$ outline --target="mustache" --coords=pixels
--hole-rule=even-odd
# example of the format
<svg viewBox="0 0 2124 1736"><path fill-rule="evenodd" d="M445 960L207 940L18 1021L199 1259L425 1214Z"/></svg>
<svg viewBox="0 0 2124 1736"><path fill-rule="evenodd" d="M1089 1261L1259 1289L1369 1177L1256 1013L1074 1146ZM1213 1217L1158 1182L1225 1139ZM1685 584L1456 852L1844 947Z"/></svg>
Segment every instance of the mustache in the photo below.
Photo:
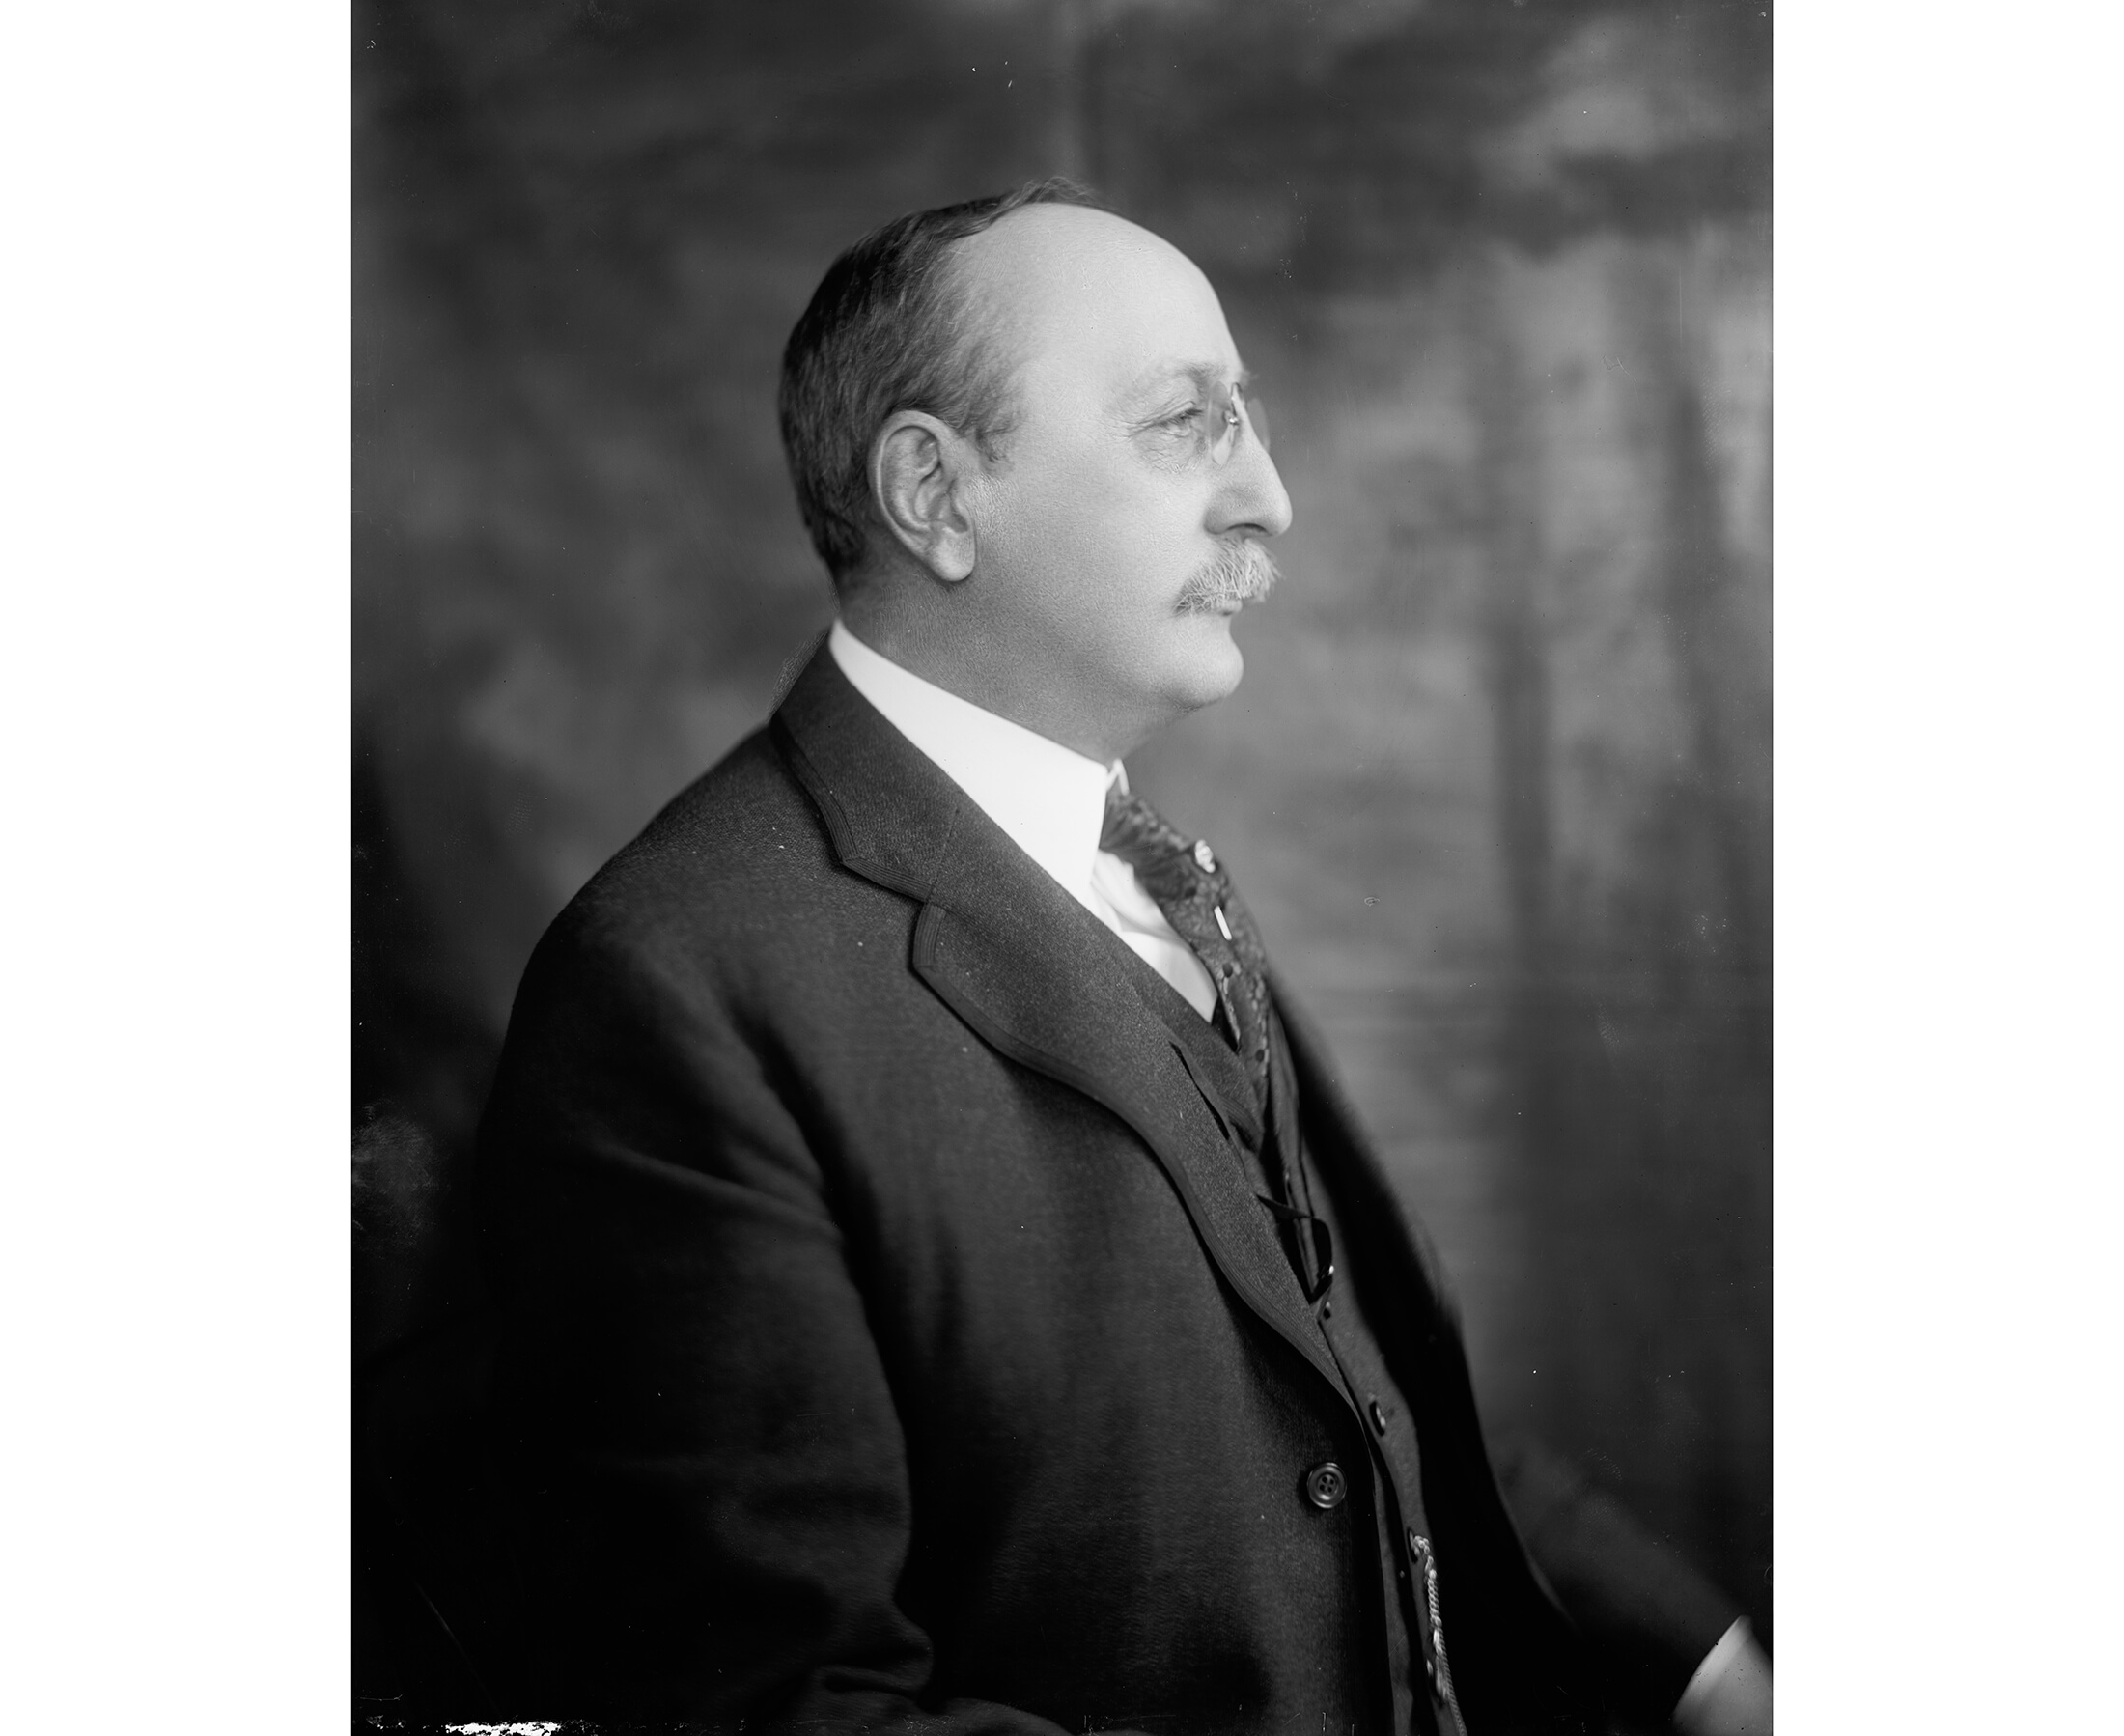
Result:
<svg viewBox="0 0 2124 1736"><path fill-rule="evenodd" d="M1267 597L1281 575L1273 559L1260 544L1247 538L1225 544L1218 553L1186 579L1175 604L1177 614L1216 613L1222 604L1256 602Z"/></svg>

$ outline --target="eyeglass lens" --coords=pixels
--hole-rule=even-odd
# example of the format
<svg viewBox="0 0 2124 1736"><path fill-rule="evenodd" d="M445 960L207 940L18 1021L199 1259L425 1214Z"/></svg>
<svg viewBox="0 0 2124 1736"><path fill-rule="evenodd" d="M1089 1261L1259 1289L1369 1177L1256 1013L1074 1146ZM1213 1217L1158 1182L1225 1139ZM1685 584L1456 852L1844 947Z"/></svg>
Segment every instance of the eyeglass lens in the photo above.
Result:
<svg viewBox="0 0 2124 1736"><path fill-rule="evenodd" d="M1210 456L1213 462L1220 466L1227 462L1238 447L1243 419L1265 453L1270 450L1270 435L1266 410L1257 393L1235 386L1218 394L1213 406L1215 431L1210 447Z"/></svg>

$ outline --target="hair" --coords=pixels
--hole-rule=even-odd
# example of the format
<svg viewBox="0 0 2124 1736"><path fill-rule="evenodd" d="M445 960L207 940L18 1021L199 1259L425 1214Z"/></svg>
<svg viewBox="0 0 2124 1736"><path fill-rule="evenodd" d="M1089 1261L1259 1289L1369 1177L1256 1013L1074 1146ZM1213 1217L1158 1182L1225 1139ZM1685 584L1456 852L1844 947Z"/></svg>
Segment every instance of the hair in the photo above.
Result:
<svg viewBox="0 0 2124 1736"><path fill-rule="evenodd" d="M974 441L986 459L994 460L1015 420L1008 362L989 337L990 321L972 317L951 266L953 244L987 230L1022 206L1059 204L1104 209L1093 193L1062 177L1028 182L1013 191L903 215L865 235L832 263L792 332L783 353L778 404L782 438L804 524L840 591L865 556L872 526L880 521L867 476L871 445L887 417L905 408L924 411Z"/></svg>

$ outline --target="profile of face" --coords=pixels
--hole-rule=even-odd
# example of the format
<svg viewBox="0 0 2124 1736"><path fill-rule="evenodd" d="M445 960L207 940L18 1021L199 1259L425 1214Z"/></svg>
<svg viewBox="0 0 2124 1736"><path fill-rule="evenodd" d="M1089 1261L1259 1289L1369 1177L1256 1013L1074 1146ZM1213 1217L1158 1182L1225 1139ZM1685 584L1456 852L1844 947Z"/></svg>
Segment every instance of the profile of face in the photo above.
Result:
<svg viewBox="0 0 2124 1736"><path fill-rule="evenodd" d="M967 464L956 492L967 524L964 618L1012 659L1024 710L1048 706L1088 752L1123 751L1181 715L1231 693L1244 667L1231 626L1245 599L1263 592L1274 570L1257 545L1289 527L1291 502L1244 405L1244 371L1215 293L1200 270L1169 243L1120 218L1081 207L1042 205L1023 208L964 243L956 266L978 330L1011 361L1013 423L995 461ZM1041 716L1020 717L1070 740Z"/></svg>

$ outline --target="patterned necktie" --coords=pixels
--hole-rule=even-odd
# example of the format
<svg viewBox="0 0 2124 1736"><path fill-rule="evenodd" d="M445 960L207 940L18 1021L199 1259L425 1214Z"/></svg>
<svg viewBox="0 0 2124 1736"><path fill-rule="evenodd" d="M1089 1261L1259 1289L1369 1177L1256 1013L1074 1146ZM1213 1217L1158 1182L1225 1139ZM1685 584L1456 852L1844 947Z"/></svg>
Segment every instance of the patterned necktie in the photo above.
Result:
<svg viewBox="0 0 2124 1736"><path fill-rule="evenodd" d="M1265 957L1249 917L1234 895L1228 876L1205 841L1188 841L1144 800L1123 790L1117 781L1108 788L1100 848L1129 863L1174 931L1194 952L1210 975L1228 1028L1260 1105L1266 1109L1269 1091L1270 1019Z"/></svg>

